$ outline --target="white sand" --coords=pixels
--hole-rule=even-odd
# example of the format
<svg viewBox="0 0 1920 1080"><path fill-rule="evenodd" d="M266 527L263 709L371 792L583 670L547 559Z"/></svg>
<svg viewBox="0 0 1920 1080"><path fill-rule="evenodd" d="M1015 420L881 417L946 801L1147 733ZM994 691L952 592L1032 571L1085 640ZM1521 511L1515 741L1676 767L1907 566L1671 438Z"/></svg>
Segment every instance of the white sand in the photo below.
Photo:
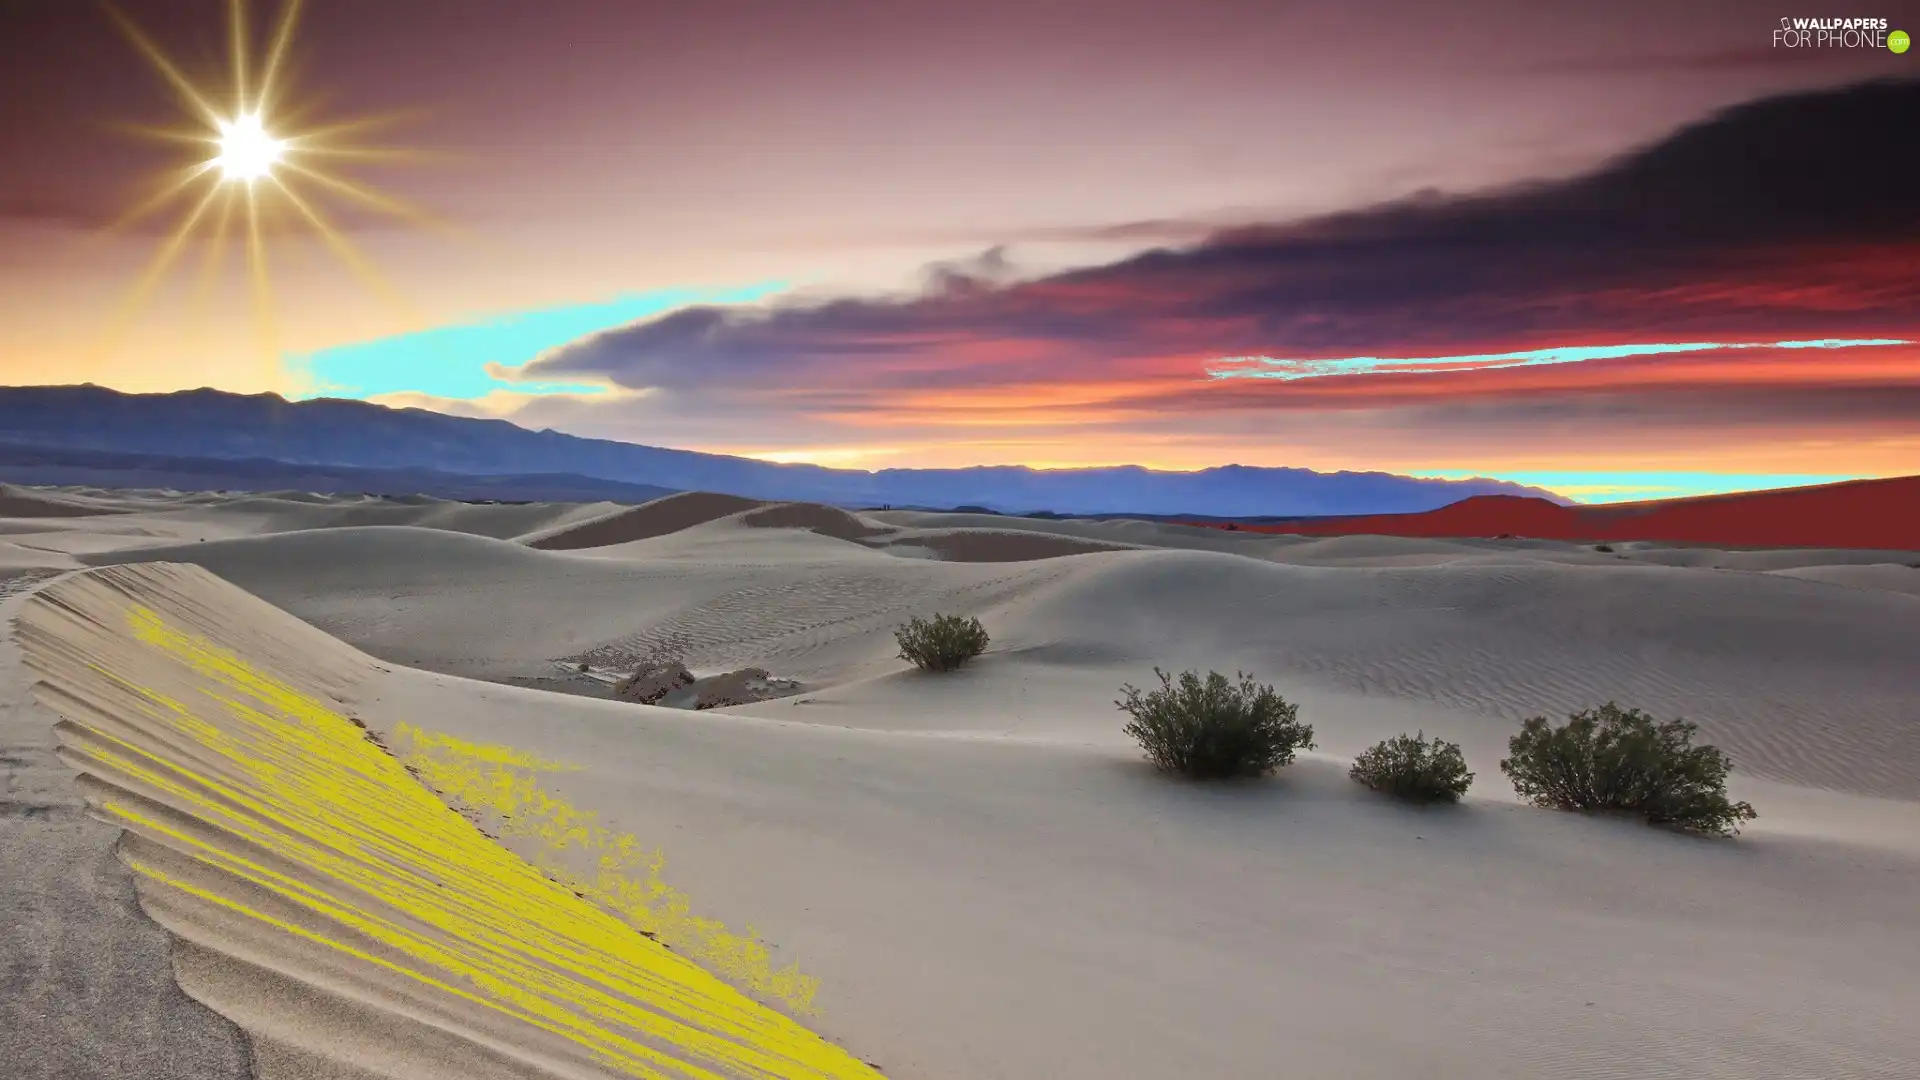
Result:
<svg viewBox="0 0 1920 1080"><path fill-rule="evenodd" d="M241 1080L249 1075L247 1041L231 1023L189 998L174 983L169 937L141 913L131 875L115 856L118 829L89 817L72 771L56 758L55 718L31 699L18 648L10 636L0 645L0 842L0 1065L6 1080L69 1080L96 1077L138 1077L156 1080ZM0 617L10 626L25 594L57 573L0 572Z"/></svg>
<svg viewBox="0 0 1920 1080"><path fill-rule="evenodd" d="M113 516L0 521L0 534L51 566L158 560L195 563L385 662L319 648L309 677L391 742L400 723L521 748L583 767L542 782L666 854L668 879L729 925L750 925L822 981L818 1031L900 1078L1911 1077L1920 1058L1920 927L1912 918L1920 883L1919 600L1903 555L1841 552L1739 553L1625 544L1614 554L1546 542L1267 537L1170 526L878 513L680 495L642 508L366 504L368 500L91 496ZM1609 700L1691 718L1737 761L1733 789L1763 814L1737 841L1711 841L1516 806L1496 765L1517 719ZM182 983L268 1046L304 1045L297 1067L324 1076L349 1045L367 1068L473 1053L518 1075L571 1075L564 1050L507 1030L478 1052L471 1018L443 1012L433 1033L364 986L344 996L359 1009L303 1018L283 984L303 977L298 952L203 919ZM1153 665L1250 670L1301 703L1321 747L1271 781L1198 788L1152 775L1119 730L1118 685L1148 682ZM800 696L701 714L556 695L483 681L552 673L555 660L607 666L668 652L700 671L756 665L809 685ZM1416 728L1462 742L1479 779L1462 807L1421 812L1379 801L1345 779L1343 762L1376 738ZM988 656L951 677L922 675L893 657L892 626L933 609L980 615L995 637ZM174 600L236 642L291 640L301 629L211 583ZM298 675L305 659L263 655Z"/></svg>

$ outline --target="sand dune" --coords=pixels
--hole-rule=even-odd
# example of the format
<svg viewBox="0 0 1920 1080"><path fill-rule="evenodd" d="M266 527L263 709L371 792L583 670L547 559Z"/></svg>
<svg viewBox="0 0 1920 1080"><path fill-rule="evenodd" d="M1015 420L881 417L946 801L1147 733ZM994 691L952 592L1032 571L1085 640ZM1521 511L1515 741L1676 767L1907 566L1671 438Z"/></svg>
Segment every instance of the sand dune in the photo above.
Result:
<svg viewBox="0 0 1920 1080"><path fill-rule="evenodd" d="M1099 643L1125 656L1292 674L1371 696L1435 703L1495 719L1553 716L1611 699L1694 720L1750 772L1796 782L1898 797L1920 797L1920 731L1910 721L1919 686L1904 657L1919 614L1908 596L1835 590L1789 579L1635 567L1451 566L1386 569L1271 566L1213 556L1149 552L1114 560L1053 595L1025 630L1035 637ZM1497 723L1486 750L1496 752L1511 727Z"/></svg>
<svg viewBox="0 0 1920 1080"><path fill-rule="evenodd" d="M474 504L422 498L338 497L289 498L283 495L255 495L218 503L223 517L239 513L260 514L259 532L273 532L382 525L421 527L506 539L550 529L559 529L614 510L613 504Z"/></svg>
<svg viewBox="0 0 1920 1080"><path fill-rule="evenodd" d="M408 505L398 500L369 500L368 504L349 508L332 515L328 521L300 527L351 527L381 525L407 526L466 533L500 539L508 539L539 530L566 526L607 509L606 504L573 505L569 504L537 503L521 505L497 505L454 503L432 500Z"/></svg>
<svg viewBox="0 0 1920 1080"><path fill-rule="evenodd" d="M1876 563L1867 565L1828 565L1788 568L1770 572L1781 576L1821 582L1853 588L1885 591L1920 597L1920 566L1913 563Z"/></svg>
<svg viewBox="0 0 1920 1080"><path fill-rule="evenodd" d="M664 497L640 506L615 510L589 520L528 534L520 538L527 546L545 550L567 550L615 545L672 533L719 518L768 505L762 500L706 493L683 493Z"/></svg>
<svg viewBox="0 0 1920 1080"><path fill-rule="evenodd" d="M859 540L890 533L895 530L887 526L871 523L852 513L835 508L805 503L781 503L751 509L737 515L737 522L748 527L801 529L842 540Z"/></svg>
<svg viewBox="0 0 1920 1080"><path fill-rule="evenodd" d="M411 782L342 717L349 708L389 741L417 717L456 737L506 743L585 768L546 778L547 789L657 834L670 830L673 880L729 918L752 917L821 979L825 1025L898 1076L1237 1076L1283 1057L1316 1074L1624 1077L1697 1070L1703 1041L1729 1076L1893 1076L1916 1047L1898 1018L1912 1007L1902 891L1917 882L1911 861L1776 840L1729 849L1625 826L1520 810L1419 815L1360 797L1335 771L1309 762L1284 783L1210 793L1157 781L1118 753L1008 740L933 740L570 700L378 668L207 577L151 565L62 587L21 621L29 657L49 674L48 700L77 724L62 736L95 804L126 827L145 908L178 939L181 984L250 1033L265 1075L338 1075L342 1063L392 1077L582 1075L611 1067L594 1049L681 1046L577 1009L586 969L541 975L554 1031L527 1018L539 1001L454 996L438 971L482 964L521 985L565 943L557 934L606 920L562 890L547 895L538 932L491 882L544 889ZM342 804L379 807L378 826L291 827L347 780L310 762L345 758L367 773ZM373 853L420 828L449 836L446 861L317 862L320 843ZM200 735L75 663L80 655L183 703L217 730ZM290 792L248 763L298 732L303 773ZM357 956L348 926L395 926L423 924L402 941ZM116 767L106 735L157 755L156 779ZM252 812L199 796L202 783L262 801ZM440 883L423 909L399 891L415 878ZM222 711L237 691L262 703L267 718ZM647 985L636 982L606 1006L649 1007ZM1690 961L1649 982L1646 966L1677 956ZM769 1075L843 1075L785 1064ZM236 860L264 848L271 874ZM190 759L197 782L167 782ZM231 664L206 648L246 648Z"/></svg>
<svg viewBox="0 0 1920 1080"><path fill-rule="evenodd" d="M872 1077L875 1071L510 855L437 799L340 709L355 686L377 670L370 660L199 570L150 564L98 572L56 587L22 611L17 633L47 705L65 717L62 758L80 771L91 808L126 831L121 854L139 882L143 907L184 944L176 960L185 989L248 1031L263 1075L506 1077L582 1075Z"/></svg>
<svg viewBox="0 0 1920 1080"><path fill-rule="evenodd" d="M1307 566L1195 551L1125 550L1012 563L800 556L760 562L592 558L426 529L334 529L88 556L88 562L178 560L198 564L389 660L477 678L533 677L558 661L616 668L666 655L705 671L756 665L812 683L849 681L894 668L891 628L916 613L945 609L992 619L1000 650L1070 647L1100 655L1115 684L1156 664L1244 668L1349 693L1436 704L1484 719L1463 735L1496 759L1513 722L1535 714L1558 715L1611 699L1693 719L1752 774L1865 794L1920 798L1920 732L1910 721L1920 684L1906 644L1920 620L1911 597L1886 591L1842 590L1798 578L1610 562L1521 561L1512 551L1492 566L1457 557L1422 564L1355 542L1352 566L1329 565L1326 547L1311 548ZM1110 726L1108 694L1055 708L1054 724Z"/></svg>
<svg viewBox="0 0 1920 1080"><path fill-rule="evenodd" d="M141 496L118 518L74 519L70 544L102 569L63 581L21 626L31 655L96 656L202 711L219 709L180 653L159 655L124 616L133 599L400 748L421 727L460 744L487 744L504 791L525 784L666 855L665 877L716 920L762 931L775 960L818 978L821 1012L803 1023L898 1077L1232 1078L1273 1072L1366 1078L1904 1077L1920 1046L1910 1029L1920 944L1908 911L1920 877L1920 671L1910 662L1920 605L1886 555L1810 550L1749 553L1546 541L1264 536L1141 522L1043 522L679 498L628 509L551 507L564 548L544 549L498 516L376 526L340 524L351 500L290 507ZM180 983L266 1046L262 1075L332 1075L347 1058L388 1075L607 1075L553 1032L488 1017L182 900L147 882L142 902L175 936ZM1496 768L1517 719L1611 699L1693 719L1736 760L1733 790L1763 814L1737 842L1712 843L1517 806ZM1165 782L1142 767L1111 703L1120 682L1145 683L1153 666L1252 670L1301 703L1320 748L1272 782L1204 789ZM612 673L670 655L702 677L752 667L806 684L798 696L698 713L503 686L583 662ZM1378 737L1421 728L1461 742L1480 780L1462 808L1421 813L1382 803L1345 780L1342 762ZM153 753L213 763L224 784L252 776L180 741L149 708L67 660L48 681L81 729L133 733ZM948 678L916 673L894 657L893 626L934 609L981 616L995 637L987 655ZM592 850L556 849L541 828L454 800L528 863L594 873ZM96 801L152 791L77 755ZM342 881L302 863L289 871L334 896ZM764 976L732 972L731 985L769 1002ZM983 561L925 557L937 545L973 546ZM130 859L161 859L150 837L128 841ZM221 897L230 883L166 864ZM198 805L172 818L211 838ZM501 857L486 846L457 848L475 866ZM63 728L73 756L101 747Z"/></svg>
<svg viewBox="0 0 1920 1080"><path fill-rule="evenodd" d="M52 497L8 484L0 484L0 518L59 518L93 516L120 512L118 510L91 505L81 499Z"/></svg>
<svg viewBox="0 0 1920 1080"><path fill-rule="evenodd" d="M245 1038L233 1025L187 996L175 983L168 935L141 913L130 874L114 855L119 829L89 817L72 771L57 759L56 718L33 701L16 643L7 635L0 645L0 840L0 1010L0 1061L8 1080L67 1080L78 1077L136 1076L156 1080L242 1080L251 1075ZM0 618L9 628L24 596L58 574L32 571L0 576Z"/></svg>
<svg viewBox="0 0 1920 1080"><path fill-rule="evenodd" d="M56 568L63 569L77 568L78 562L65 552L48 550L23 543L0 540L0 573L24 570Z"/></svg>
<svg viewBox="0 0 1920 1080"><path fill-rule="evenodd" d="M601 554L643 556L663 553L670 545L632 546L667 538L683 538L692 550L707 550L707 544L739 542L739 530L773 529L796 530L897 555L961 562L1027 562L1095 551L1129 550L1135 544L1068 533L960 524L908 527L883 523L876 518L816 504L772 503L723 514L730 500L715 496L677 495L651 504L557 532L521 538L528 546L550 550L590 548Z"/></svg>
<svg viewBox="0 0 1920 1080"><path fill-rule="evenodd" d="M1030 532L1013 529L947 528L923 530L890 538L886 548L919 548L931 553L941 559L956 562L1025 562L1093 552L1129 550L1131 546L1115 542Z"/></svg>
<svg viewBox="0 0 1920 1080"><path fill-rule="evenodd" d="M1002 515L891 510L865 512L862 517L910 532L957 529L1002 531L1017 530L1023 534L1077 538L1102 543L1121 543L1200 550L1259 552L1282 542L1274 537L1250 533L1235 533L1213 528L1140 520L1094 520L1015 518Z"/></svg>
<svg viewBox="0 0 1920 1080"><path fill-rule="evenodd" d="M89 561L100 564L140 561L194 561L224 575L252 576L273 573L293 560L321 579L313 584L323 591L330 586L329 578L351 579L357 576L401 580L448 580L463 570L510 573L515 568L547 564L555 560L521 545L476 534L421 527L379 525L292 530L193 544L177 544L89 556Z"/></svg>
<svg viewBox="0 0 1920 1080"><path fill-rule="evenodd" d="M386 659L475 677L500 678L545 673L555 660L613 666L667 652L700 669L762 665L781 675L809 676L853 665L885 663L894 650L890 627L928 608L985 609L1013 598L1023 586L1059 574L1047 564L951 565L894 559L832 540L833 559L746 563L599 558L413 527L313 531L89 556L89 562L179 561L197 564Z"/></svg>

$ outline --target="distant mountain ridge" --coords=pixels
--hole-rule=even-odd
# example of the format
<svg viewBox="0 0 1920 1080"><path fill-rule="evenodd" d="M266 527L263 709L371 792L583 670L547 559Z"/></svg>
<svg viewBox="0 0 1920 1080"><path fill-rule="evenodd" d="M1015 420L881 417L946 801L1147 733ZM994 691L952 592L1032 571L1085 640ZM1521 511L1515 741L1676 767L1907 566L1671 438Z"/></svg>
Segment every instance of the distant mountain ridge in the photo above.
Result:
<svg viewBox="0 0 1920 1080"><path fill-rule="evenodd" d="M598 502L643 503L674 493L671 489L568 474L505 474L474 476L418 468L374 469L349 466L300 464L262 458L207 458L0 443L0 478L17 485L171 489L179 491L241 491L262 493L291 490L323 494L363 494L394 497L419 495L445 500L511 502Z"/></svg>
<svg viewBox="0 0 1920 1080"><path fill-rule="evenodd" d="M390 470L420 469L468 476L561 474L683 491L704 490L758 498L854 505L981 506L1010 513L1044 509L1067 514L1137 513L1242 516L1408 513L1430 510L1476 495L1518 495L1567 502L1550 492L1497 480L1446 481L1393 475L1231 465L1194 472L1157 472L1136 466L1054 470L1009 466L943 469L842 470L807 464L785 464L524 429L505 420L467 418L343 399L286 400L275 394L244 395L209 389L157 394L130 394L90 385L0 387L0 443L193 458L262 459L295 464Z"/></svg>

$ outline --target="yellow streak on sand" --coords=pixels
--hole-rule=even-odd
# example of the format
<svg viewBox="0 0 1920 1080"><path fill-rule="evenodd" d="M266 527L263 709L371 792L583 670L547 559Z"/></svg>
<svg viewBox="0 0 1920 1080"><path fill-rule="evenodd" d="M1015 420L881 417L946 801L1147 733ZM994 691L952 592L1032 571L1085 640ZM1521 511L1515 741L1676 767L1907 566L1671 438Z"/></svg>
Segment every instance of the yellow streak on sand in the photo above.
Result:
<svg viewBox="0 0 1920 1080"><path fill-rule="evenodd" d="M133 855L128 863L152 885L169 888L559 1037L619 1074L665 1080L730 1077L800 1080L879 1077L876 1070L558 884L480 832L443 804L355 724L318 698L253 666L231 650L175 627L149 606L129 603L124 624L135 640L160 653L174 670L149 680L122 652L84 663L107 684L92 688L94 701L110 694L136 732L159 734L158 742L91 727L73 751L92 773L129 792L129 798L102 797L98 809L121 826L255 887L228 891L193 883ZM208 702L197 711L145 682L193 686ZM142 790L190 817L187 825L142 808ZM277 916L244 899L264 891L299 919ZM498 755L495 764L545 764L526 756Z"/></svg>
<svg viewBox="0 0 1920 1080"><path fill-rule="evenodd" d="M533 862L553 880L620 914L640 930L735 983L783 1001L802 1014L815 1014L819 979L800 973L797 963L776 970L769 951L750 925L743 934L732 932L721 921L692 914L689 897L663 880L664 853L642 849L636 836L607 829L594 812L581 810L553 794L525 772L573 771L580 767L544 759L509 746L468 742L401 723L396 733L411 745L405 761L431 788L468 806L496 816L502 833L532 840L542 847ZM573 872L559 855L572 848L597 859L594 875L587 879Z"/></svg>

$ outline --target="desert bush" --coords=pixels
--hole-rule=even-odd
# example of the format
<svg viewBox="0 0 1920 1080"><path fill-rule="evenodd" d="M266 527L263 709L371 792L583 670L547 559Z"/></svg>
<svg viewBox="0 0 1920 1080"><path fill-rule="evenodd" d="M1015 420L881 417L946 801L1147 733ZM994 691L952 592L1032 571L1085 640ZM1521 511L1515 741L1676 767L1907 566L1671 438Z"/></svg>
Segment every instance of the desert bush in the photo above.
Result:
<svg viewBox="0 0 1920 1080"><path fill-rule="evenodd" d="M1499 764L1519 795L1538 806L1587 812L1622 812L1642 817L1649 823L1720 835L1736 834L1739 823L1757 816L1749 803L1728 801L1725 779L1733 766L1724 753L1710 745L1691 745L1698 726L1680 719L1658 722L1638 709L1623 709L1611 701L1600 708L1572 714L1567 724L1554 728L1544 716L1525 720L1521 733L1510 739L1510 757Z"/></svg>
<svg viewBox="0 0 1920 1080"><path fill-rule="evenodd" d="M1350 771L1350 778L1374 790L1413 802L1457 802L1467 791L1474 775L1468 770L1459 745L1441 740L1427 740L1421 732L1413 737L1402 734L1379 743L1359 755Z"/></svg>
<svg viewBox="0 0 1920 1080"><path fill-rule="evenodd" d="M978 618L936 614L929 620L915 617L895 631L900 650L899 656L926 670L940 672L955 670L984 651L989 643L989 636Z"/></svg>
<svg viewBox="0 0 1920 1080"><path fill-rule="evenodd" d="M1601 553L1614 553L1615 549L1612 545L1605 543L1595 544L1594 551Z"/></svg>
<svg viewBox="0 0 1920 1080"><path fill-rule="evenodd" d="M1291 762L1297 749L1313 749L1313 728L1298 721L1298 707L1284 700L1271 686L1257 684L1243 672L1236 685L1220 672L1210 672L1204 680L1195 672L1182 672L1178 680L1156 667L1160 688L1146 692L1126 684L1116 705L1133 717L1123 730L1139 742L1151 762L1159 769L1197 779L1264 775Z"/></svg>

